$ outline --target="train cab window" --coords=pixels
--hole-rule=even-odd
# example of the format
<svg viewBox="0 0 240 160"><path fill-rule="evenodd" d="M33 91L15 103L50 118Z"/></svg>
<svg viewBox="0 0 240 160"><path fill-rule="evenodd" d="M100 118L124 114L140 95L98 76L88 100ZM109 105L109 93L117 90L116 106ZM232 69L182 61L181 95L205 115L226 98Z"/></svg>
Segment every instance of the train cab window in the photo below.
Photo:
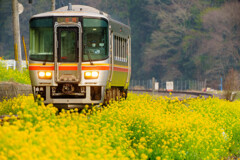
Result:
<svg viewBox="0 0 240 160"><path fill-rule="evenodd" d="M83 61L89 61L89 59L94 60L102 60L107 58L108 56L108 22L102 19L98 19L84 18L83 21Z"/></svg>
<svg viewBox="0 0 240 160"><path fill-rule="evenodd" d="M58 29L58 43L59 41L58 48L58 62L78 62L78 33L79 35L78 28L76 27L61 27L59 28Z"/></svg>
<svg viewBox="0 0 240 160"><path fill-rule="evenodd" d="M42 61L53 61L53 49L54 45L53 44L53 22L52 18L35 18L30 21L30 47L29 51L30 55L29 57L31 60Z"/></svg>

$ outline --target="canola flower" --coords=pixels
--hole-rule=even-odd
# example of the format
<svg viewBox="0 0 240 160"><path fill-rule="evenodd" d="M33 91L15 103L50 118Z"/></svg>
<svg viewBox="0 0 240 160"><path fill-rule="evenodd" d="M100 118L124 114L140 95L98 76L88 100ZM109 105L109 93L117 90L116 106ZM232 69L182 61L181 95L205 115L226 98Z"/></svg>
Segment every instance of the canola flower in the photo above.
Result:
<svg viewBox="0 0 240 160"><path fill-rule="evenodd" d="M46 106L40 101L34 103L33 96L20 96L11 100L5 101L0 103L0 114L17 114L20 119L13 117L7 122L0 126L0 159L77 159L155 159L160 160L167 159L224 159L239 154L240 150L240 102L230 102L215 98L201 99L201 98L182 101L165 97L154 97L147 94L143 95L129 94L128 99L120 102L114 102L104 108L99 107L95 107L91 110L87 109L79 113L77 109L73 110L68 110L57 113L57 109L50 105Z"/></svg>
<svg viewBox="0 0 240 160"><path fill-rule="evenodd" d="M14 70L10 68L8 70L4 67L2 63L0 61L0 82L3 81L9 81L25 84L31 84L30 77L29 78L29 73L28 69L23 69L23 71Z"/></svg>

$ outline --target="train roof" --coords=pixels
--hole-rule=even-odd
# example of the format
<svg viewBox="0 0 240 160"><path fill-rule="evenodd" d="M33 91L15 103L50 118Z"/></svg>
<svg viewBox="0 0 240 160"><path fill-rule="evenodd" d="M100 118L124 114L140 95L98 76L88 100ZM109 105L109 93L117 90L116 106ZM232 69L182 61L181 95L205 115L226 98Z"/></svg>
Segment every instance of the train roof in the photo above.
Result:
<svg viewBox="0 0 240 160"><path fill-rule="evenodd" d="M67 5L56 10L43 13L42 13L32 16L32 18L40 17L55 16L80 16L78 15L86 16L101 17L105 18L109 18L111 17L107 14L95 8L83 5L72 5L72 10L69 10Z"/></svg>
<svg viewBox="0 0 240 160"><path fill-rule="evenodd" d="M122 23L116 20L112 19L110 15L95 8L89 6L81 5L72 5L72 9L70 11L68 7L69 6L65 6L60 8L56 10L43 13L37 14L31 17L32 18L48 17L53 16L85 16L94 17L105 18L110 20L116 23L118 23L125 26L125 27L130 28L129 26Z"/></svg>

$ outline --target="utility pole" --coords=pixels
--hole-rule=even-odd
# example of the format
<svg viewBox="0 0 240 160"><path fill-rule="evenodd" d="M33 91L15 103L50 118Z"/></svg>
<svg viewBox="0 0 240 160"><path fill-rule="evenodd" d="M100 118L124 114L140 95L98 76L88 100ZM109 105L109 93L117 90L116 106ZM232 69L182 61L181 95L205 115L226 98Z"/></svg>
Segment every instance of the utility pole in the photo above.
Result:
<svg viewBox="0 0 240 160"><path fill-rule="evenodd" d="M56 10L55 9L55 0L52 0L52 11Z"/></svg>
<svg viewBox="0 0 240 160"><path fill-rule="evenodd" d="M12 4L13 18L13 22L14 38L14 50L16 63L16 67L19 71L22 70L22 59L21 50L20 33L19 17L18 8L18 0L12 0Z"/></svg>

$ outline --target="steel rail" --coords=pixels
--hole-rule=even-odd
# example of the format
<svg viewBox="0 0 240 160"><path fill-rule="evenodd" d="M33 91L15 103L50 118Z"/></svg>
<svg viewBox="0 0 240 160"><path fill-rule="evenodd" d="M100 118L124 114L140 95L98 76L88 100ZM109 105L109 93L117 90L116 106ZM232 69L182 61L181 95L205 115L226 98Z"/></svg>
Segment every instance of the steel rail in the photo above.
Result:
<svg viewBox="0 0 240 160"><path fill-rule="evenodd" d="M151 90L146 90L136 89L132 89L128 91L139 92L146 92L151 93L149 92L156 93L162 93L171 94L169 93L176 94L182 94L191 95L200 96L204 96L213 97L213 94L204 92L194 91L174 91L158 90L153 90L155 91Z"/></svg>

